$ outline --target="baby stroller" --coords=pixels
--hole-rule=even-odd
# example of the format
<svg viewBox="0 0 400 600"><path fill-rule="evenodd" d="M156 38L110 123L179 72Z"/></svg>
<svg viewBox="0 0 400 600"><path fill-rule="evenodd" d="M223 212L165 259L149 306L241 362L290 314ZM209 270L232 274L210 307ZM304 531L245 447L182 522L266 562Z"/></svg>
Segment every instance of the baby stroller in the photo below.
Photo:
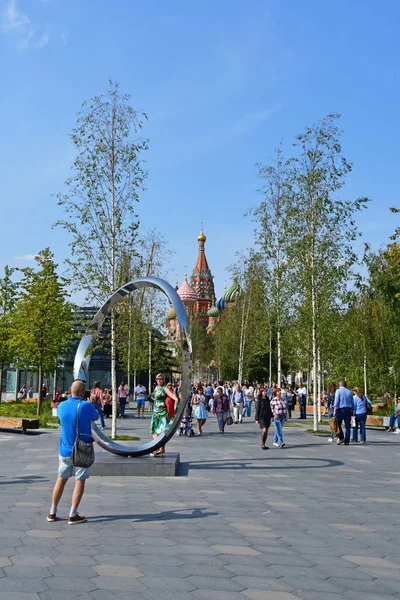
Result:
<svg viewBox="0 0 400 600"><path fill-rule="evenodd" d="M180 425L179 434L179 436L183 435L187 435L188 437L192 437L195 435L193 430L191 421L192 421L189 410L187 409L185 414L182 418Z"/></svg>

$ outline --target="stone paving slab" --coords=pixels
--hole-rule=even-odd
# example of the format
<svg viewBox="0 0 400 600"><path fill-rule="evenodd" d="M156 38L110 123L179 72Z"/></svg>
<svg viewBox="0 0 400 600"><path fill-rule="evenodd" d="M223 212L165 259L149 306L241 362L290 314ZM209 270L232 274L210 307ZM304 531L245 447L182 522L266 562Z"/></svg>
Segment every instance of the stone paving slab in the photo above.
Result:
<svg viewBox="0 0 400 600"><path fill-rule="evenodd" d="M0 489L3 511L0 517L0 600L160 600L274 600L387 599L400 598L400 546L397 535L399 438L379 431L367 431L368 445L337 446L326 443L326 438L305 433L306 425L284 429L285 451L274 448L261 452L259 433L252 420L228 429L225 436L218 436L215 417L210 417L204 428L204 436L190 440L176 436L168 446L168 451L181 453L181 462L178 477L91 477L80 509L89 519L87 524L68 528L67 519L73 485L69 482L59 508L59 520L55 523L46 523L52 488L57 471L58 431L43 431L25 438L1 433L2 466ZM149 419L136 421L128 410L128 418L118 425L127 432L148 440Z"/></svg>

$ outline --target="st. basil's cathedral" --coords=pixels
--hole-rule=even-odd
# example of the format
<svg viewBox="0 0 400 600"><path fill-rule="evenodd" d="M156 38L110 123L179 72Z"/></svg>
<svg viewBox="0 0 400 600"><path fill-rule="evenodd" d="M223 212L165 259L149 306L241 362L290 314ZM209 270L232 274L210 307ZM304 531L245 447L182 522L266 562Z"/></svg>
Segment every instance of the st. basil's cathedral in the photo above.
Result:
<svg viewBox="0 0 400 600"><path fill-rule="evenodd" d="M197 260L190 279L189 285L186 272L183 283L179 288L177 284L177 293L181 299L189 316L199 321L206 329L208 334L214 334L217 326L219 315L225 307L232 307L241 293L240 287L235 276L231 286L225 291L223 296L216 303L213 276L209 267L205 252L205 246L206 238L202 228L197 239L198 243L198 253ZM167 339L171 344L180 339L179 323L177 322L175 310L171 308L168 313L167 320Z"/></svg>

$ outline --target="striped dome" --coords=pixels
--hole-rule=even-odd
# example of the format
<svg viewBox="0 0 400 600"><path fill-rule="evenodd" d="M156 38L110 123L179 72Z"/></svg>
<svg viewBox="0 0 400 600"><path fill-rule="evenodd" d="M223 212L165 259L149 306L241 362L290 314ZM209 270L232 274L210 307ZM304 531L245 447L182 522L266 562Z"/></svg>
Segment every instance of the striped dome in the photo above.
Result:
<svg viewBox="0 0 400 600"><path fill-rule="evenodd" d="M219 312L223 311L225 307L225 302L224 297L221 297L216 303L216 307Z"/></svg>
<svg viewBox="0 0 400 600"><path fill-rule="evenodd" d="M171 308L168 312L167 316L168 320L172 320L176 319L177 316L174 308L172 306Z"/></svg>
<svg viewBox="0 0 400 600"><path fill-rule="evenodd" d="M181 299L183 303L193 303L197 301L198 297L196 291L188 284L187 280L187 276L185 275L183 284L181 286L177 291L177 293Z"/></svg>
<svg viewBox="0 0 400 600"><path fill-rule="evenodd" d="M224 297L225 302L226 304L233 303L235 302L241 293L241 289L236 277L235 275L233 281L233 282L229 289L225 292Z"/></svg>
<svg viewBox="0 0 400 600"><path fill-rule="evenodd" d="M210 317L217 317L219 316L219 312L216 306L214 305L212 306L211 306L207 313L207 316Z"/></svg>

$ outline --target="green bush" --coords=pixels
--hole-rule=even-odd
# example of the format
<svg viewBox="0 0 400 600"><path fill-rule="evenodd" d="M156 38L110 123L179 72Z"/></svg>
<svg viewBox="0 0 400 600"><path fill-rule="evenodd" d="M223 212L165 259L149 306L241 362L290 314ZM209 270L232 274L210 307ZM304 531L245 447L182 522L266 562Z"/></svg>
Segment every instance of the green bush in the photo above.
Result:
<svg viewBox="0 0 400 600"><path fill-rule="evenodd" d="M37 403L23 403L22 401L18 401L7 403L0 403L0 416L15 418L39 418L39 424L40 428L49 428L48 423L58 424L60 419L52 416L52 410L50 405L51 401L47 400L42 403L42 409L40 417L37 417Z"/></svg>

